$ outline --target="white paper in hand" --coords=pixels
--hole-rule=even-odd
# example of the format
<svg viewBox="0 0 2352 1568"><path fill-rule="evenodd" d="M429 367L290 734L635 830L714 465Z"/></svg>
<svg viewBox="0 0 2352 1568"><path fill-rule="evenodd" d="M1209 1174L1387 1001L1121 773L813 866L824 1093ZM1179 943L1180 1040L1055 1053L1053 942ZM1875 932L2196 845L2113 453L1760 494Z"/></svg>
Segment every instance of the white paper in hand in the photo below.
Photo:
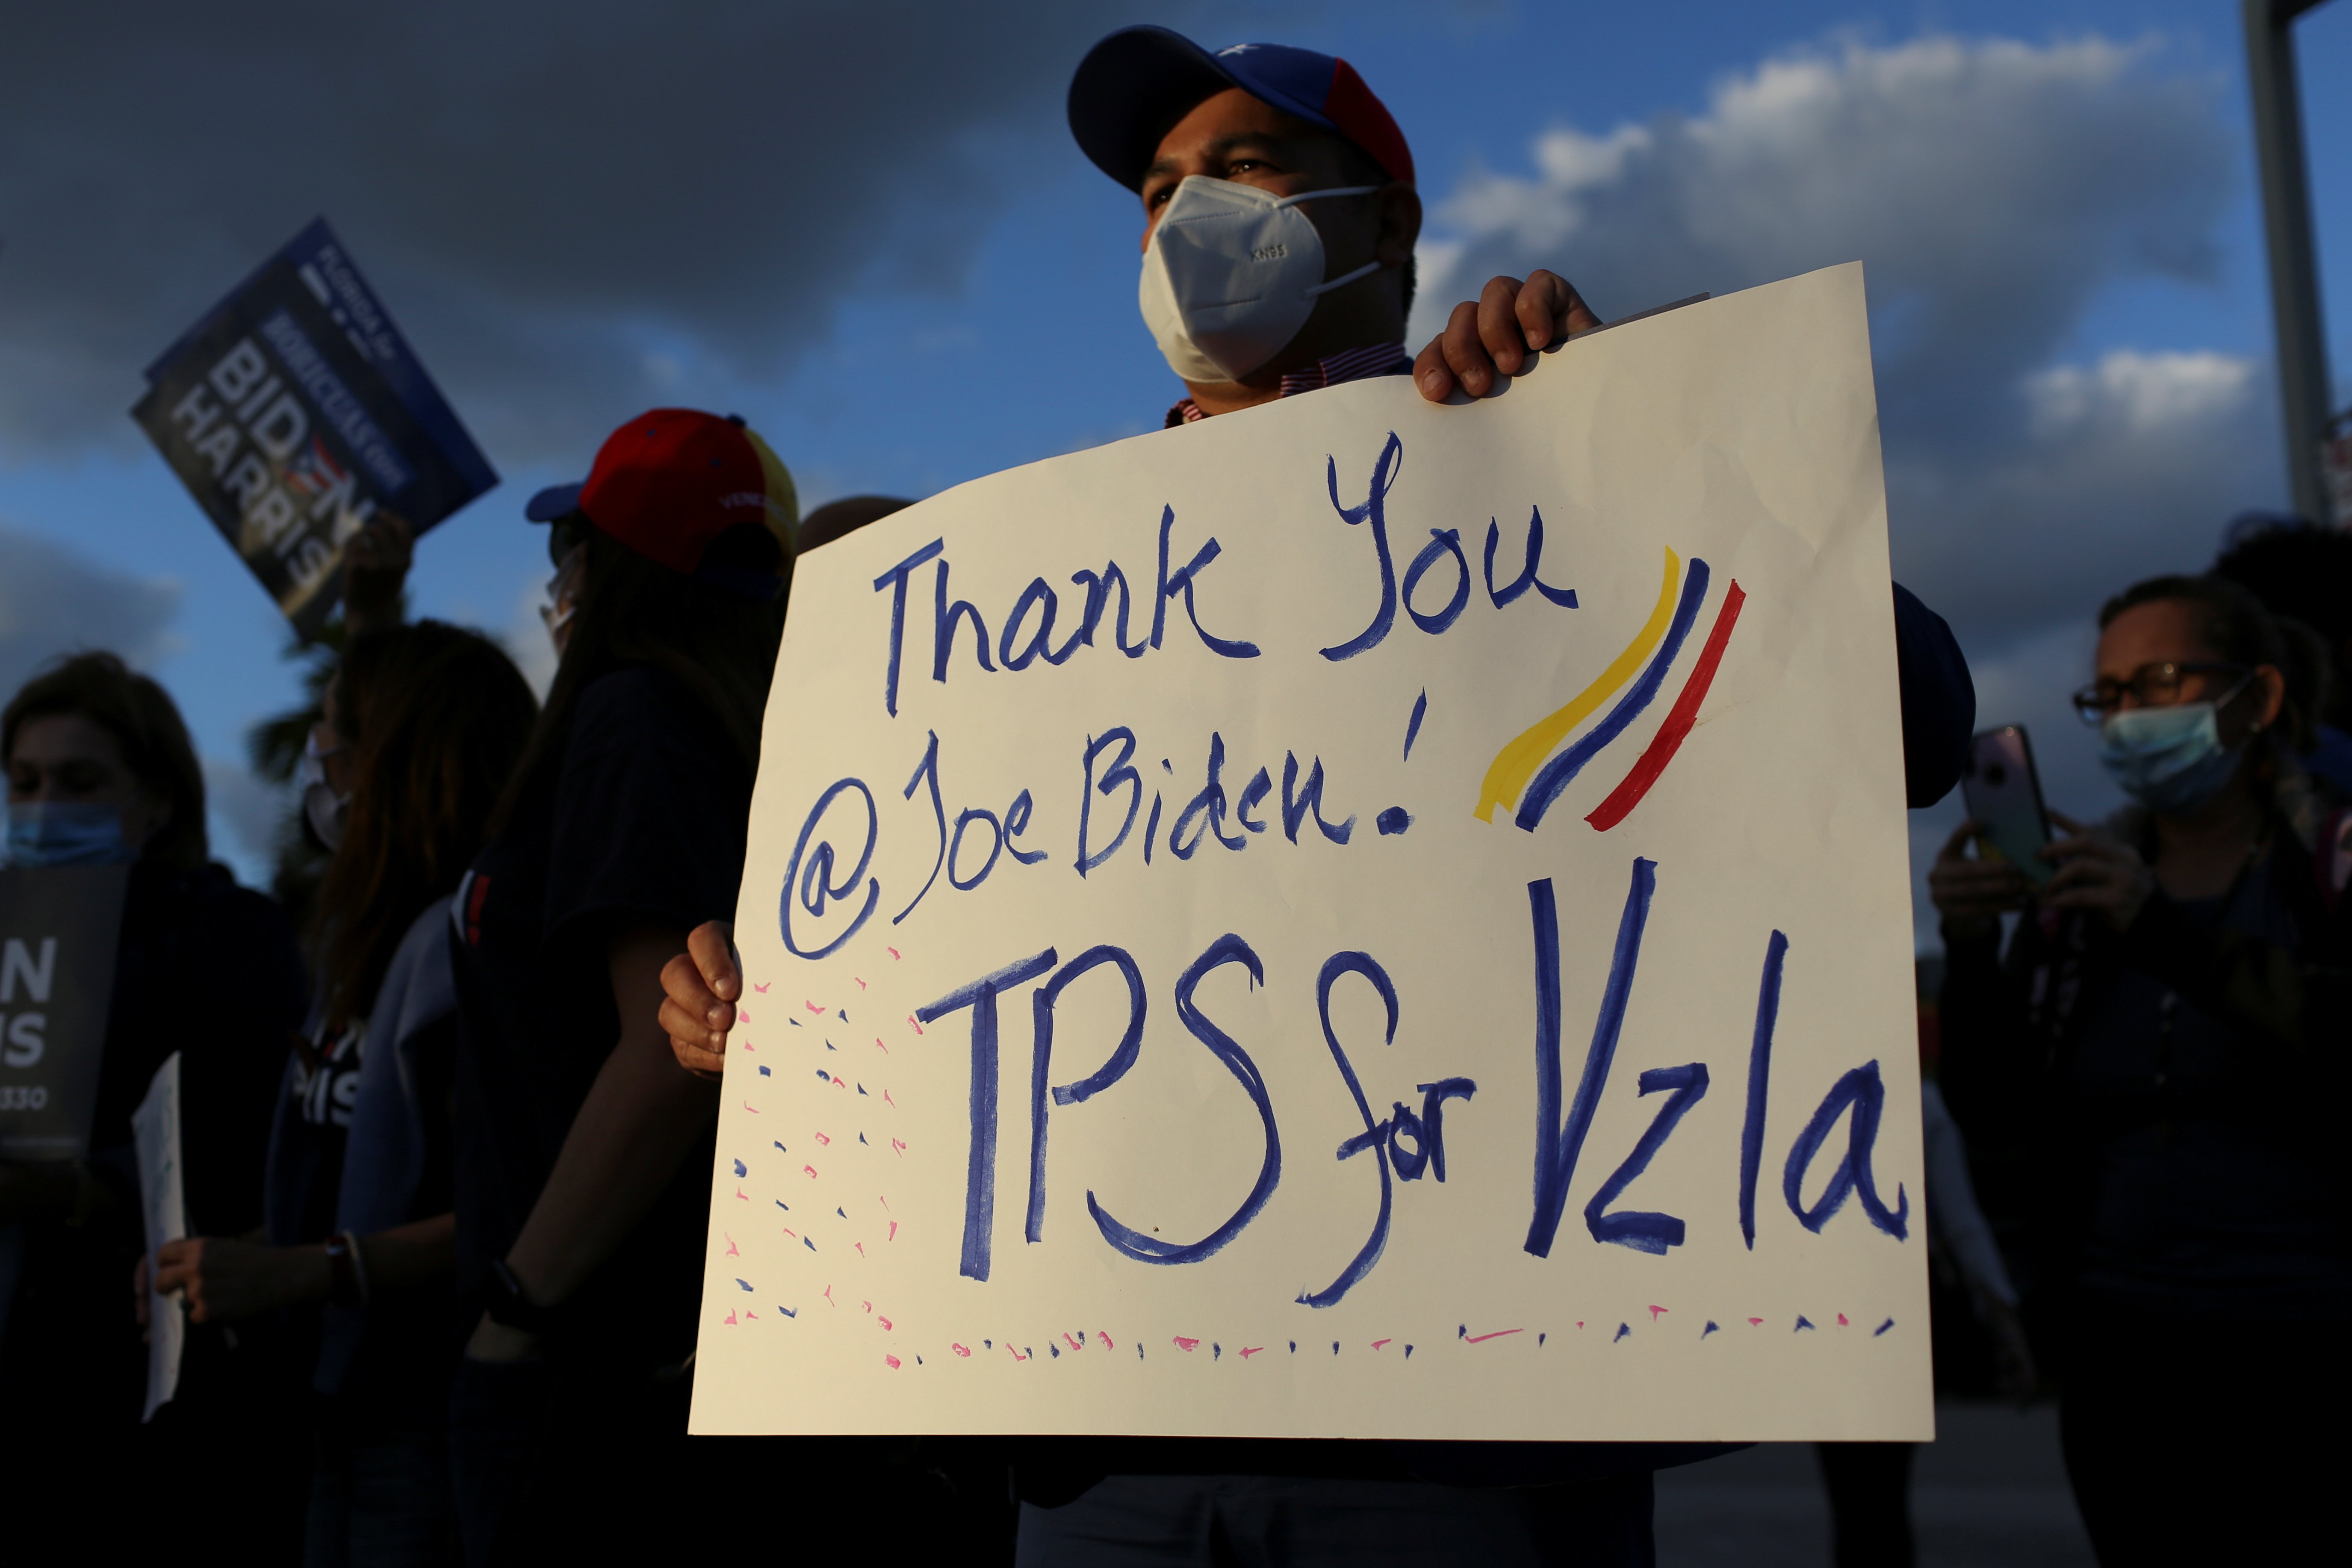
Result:
<svg viewBox="0 0 2352 1568"><path fill-rule="evenodd" d="M180 1300L152 1291L157 1250L163 1242L184 1238L186 1232L184 1197L180 1104L180 1056L175 1051L158 1070L133 1120L150 1275L148 1384L142 1422L175 1394L185 1332Z"/></svg>

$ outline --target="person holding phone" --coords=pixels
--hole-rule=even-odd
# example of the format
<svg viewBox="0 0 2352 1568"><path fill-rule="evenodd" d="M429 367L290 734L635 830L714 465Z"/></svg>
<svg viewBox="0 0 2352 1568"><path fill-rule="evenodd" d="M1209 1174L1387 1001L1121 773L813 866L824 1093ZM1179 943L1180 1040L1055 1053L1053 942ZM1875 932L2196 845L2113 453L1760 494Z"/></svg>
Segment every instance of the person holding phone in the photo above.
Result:
<svg viewBox="0 0 2352 1568"><path fill-rule="evenodd" d="M2030 1149L2037 1234L2034 1289L2061 1352L2062 1433L2071 1481L2102 1563L2256 1560L2315 1538L2340 1449L2309 1436L2352 1387L2352 1226L2347 1226L2345 1142L2334 1126L2352 1052L2352 933L2342 895L2352 876L2352 818L2299 766L2311 720L2290 701L2282 633L2253 595L2215 577L2158 577L2130 588L2102 609L2095 679L2074 697L2109 773L2133 802L2100 827L2051 811L2061 836L2036 852L2053 869L2037 891L2014 863L1965 852L1983 825L1964 822L1944 847L1928 879L1948 951L1941 1009L1944 1089L1963 1126ZM2003 955L2000 917L2022 912Z"/></svg>

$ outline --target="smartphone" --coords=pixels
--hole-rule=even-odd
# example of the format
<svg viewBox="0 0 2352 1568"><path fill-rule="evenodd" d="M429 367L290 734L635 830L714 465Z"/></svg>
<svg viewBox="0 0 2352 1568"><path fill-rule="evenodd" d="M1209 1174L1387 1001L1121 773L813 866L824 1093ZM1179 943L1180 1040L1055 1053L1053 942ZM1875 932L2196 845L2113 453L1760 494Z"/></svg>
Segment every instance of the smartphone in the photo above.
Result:
<svg viewBox="0 0 2352 1568"><path fill-rule="evenodd" d="M1979 854L2005 859L2017 867L2031 886L2039 889L2056 868L2035 853L2052 837L2027 732L2021 725L2007 725L1974 735L1960 784L1968 814L1982 826Z"/></svg>

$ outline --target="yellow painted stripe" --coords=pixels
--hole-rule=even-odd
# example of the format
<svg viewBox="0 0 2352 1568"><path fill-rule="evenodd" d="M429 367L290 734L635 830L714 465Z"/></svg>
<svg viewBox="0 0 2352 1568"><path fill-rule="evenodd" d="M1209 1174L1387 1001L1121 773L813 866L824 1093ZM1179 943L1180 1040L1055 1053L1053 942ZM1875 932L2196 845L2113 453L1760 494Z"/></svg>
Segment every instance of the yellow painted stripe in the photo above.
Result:
<svg viewBox="0 0 2352 1568"><path fill-rule="evenodd" d="M1475 813L1478 819L1491 822L1495 805L1514 809L1529 779L1559 742L1633 677L1662 640L1673 615L1681 562L1671 547L1665 549L1664 573L1658 600L1650 618L1622 652L1577 697L1512 740L1497 752L1485 775Z"/></svg>

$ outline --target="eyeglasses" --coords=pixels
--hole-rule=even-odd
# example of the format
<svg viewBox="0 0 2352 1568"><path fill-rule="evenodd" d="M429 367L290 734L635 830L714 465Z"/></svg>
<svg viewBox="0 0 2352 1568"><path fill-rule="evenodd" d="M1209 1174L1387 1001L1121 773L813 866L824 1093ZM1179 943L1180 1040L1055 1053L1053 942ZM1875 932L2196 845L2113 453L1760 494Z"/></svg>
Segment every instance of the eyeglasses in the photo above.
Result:
<svg viewBox="0 0 2352 1568"><path fill-rule="evenodd" d="M2165 662L2142 664L2126 682L2105 677L2073 694L2070 701L2085 725L2096 726L2121 706L2126 694L2140 707L2168 707L2180 701L2183 679L2192 675L2249 674L2248 667L2221 662ZM2242 683L2220 700L2225 702L2235 697Z"/></svg>

